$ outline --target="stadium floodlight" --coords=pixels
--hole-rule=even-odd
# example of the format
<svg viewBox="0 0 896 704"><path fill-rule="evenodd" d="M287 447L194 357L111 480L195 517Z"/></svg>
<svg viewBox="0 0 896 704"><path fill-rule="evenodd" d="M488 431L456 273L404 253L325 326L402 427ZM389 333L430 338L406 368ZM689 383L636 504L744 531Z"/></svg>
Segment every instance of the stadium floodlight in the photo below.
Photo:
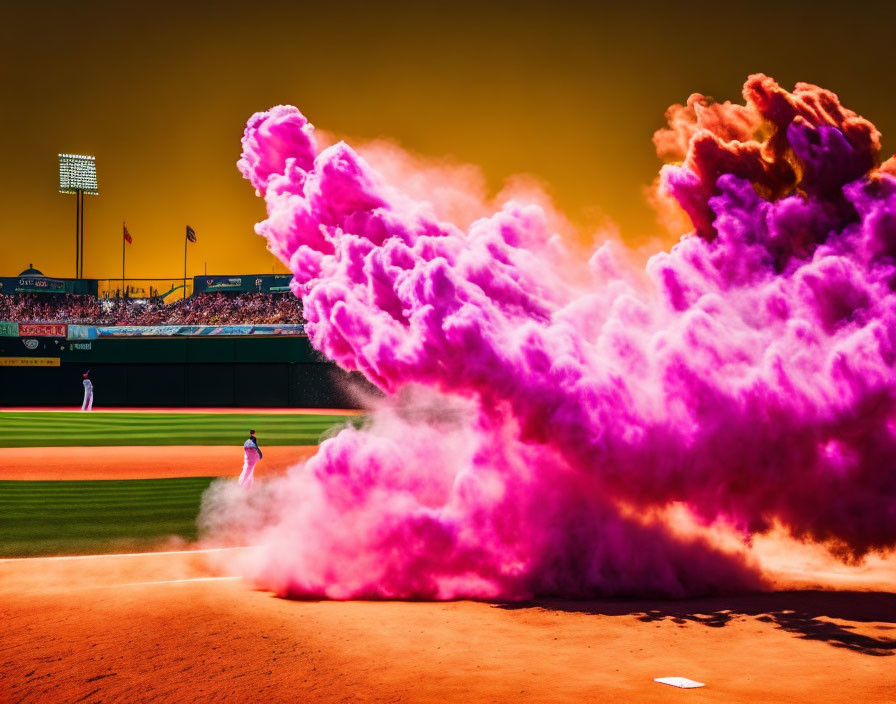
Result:
<svg viewBox="0 0 896 704"><path fill-rule="evenodd" d="M71 154L59 154L60 193L67 194L76 194L80 192L92 195L98 195L95 157L91 156Z"/></svg>
<svg viewBox="0 0 896 704"><path fill-rule="evenodd" d="M83 278L84 226L84 203L83 198L85 194L98 195L95 156L59 153L59 193L76 195L76 261L75 278Z"/></svg>

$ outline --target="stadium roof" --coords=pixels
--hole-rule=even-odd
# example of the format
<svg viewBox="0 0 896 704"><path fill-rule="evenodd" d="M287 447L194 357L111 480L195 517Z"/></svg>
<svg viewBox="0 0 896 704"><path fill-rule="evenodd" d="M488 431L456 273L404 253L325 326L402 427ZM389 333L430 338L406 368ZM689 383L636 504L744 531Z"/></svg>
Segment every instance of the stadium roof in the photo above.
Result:
<svg viewBox="0 0 896 704"><path fill-rule="evenodd" d="M42 272L34 268L33 269L33 265L29 264L29 268L19 274L19 276L46 276Z"/></svg>

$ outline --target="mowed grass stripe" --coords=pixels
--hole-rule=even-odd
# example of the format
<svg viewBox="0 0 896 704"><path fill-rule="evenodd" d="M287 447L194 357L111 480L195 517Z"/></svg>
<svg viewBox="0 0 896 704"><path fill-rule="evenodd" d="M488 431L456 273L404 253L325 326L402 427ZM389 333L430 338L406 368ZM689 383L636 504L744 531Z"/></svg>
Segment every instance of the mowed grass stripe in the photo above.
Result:
<svg viewBox="0 0 896 704"><path fill-rule="evenodd" d="M69 428L76 428L81 432L93 430L97 432L105 432L110 429L131 430L147 427L170 429L193 427L206 427L213 425L228 427L242 427L245 421L234 423L218 422L223 418L233 414L222 414L222 416L197 418L190 418L183 422L171 422L160 419L139 419L126 422L110 422L96 421L85 415L74 417L61 422L57 420L45 419L38 421L22 422L18 419L8 419L22 429L47 428L64 431ZM268 427L283 428L305 427L310 428L327 428L335 422L345 421L343 416L328 416L300 421L288 416L284 418L270 415L271 422L265 423ZM0 416L0 422L12 413L7 412ZM256 416L252 421L259 421ZM258 422L264 423L264 419Z"/></svg>
<svg viewBox="0 0 896 704"><path fill-rule="evenodd" d="M175 495L179 492L187 493L193 488L189 485L172 487L149 486L121 489L117 487L105 487L99 488L79 486L71 486L61 491L48 487L39 487L32 490L30 487L24 488L4 487L3 493L0 497L0 503L9 500L17 500L21 498L36 497L42 500L53 498L76 500L82 494L93 496L118 496L123 494L145 496L150 496L158 494ZM42 484L52 485L57 481L43 481ZM188 477L192 479L203 479L200 477ZM132 481L130 480L113 480L117 481Z"/></svg>
<svg viewBox="0 0 896 704"><path fill-rule="evenodd" d="M64 480L52 481L36 480L32 481L10 480L0 480L0 499L15 495L28 496L38 494L45 496L54 495L63 498L71 496L73 491L96 496L105 492L116 496L135 495L142 495L146 493L175 494L180 491L188 492L207 487L210 478L204 477L184 477L182 478L154 479L79 480Z"/></svg>
<svg viewBox="0 0 896 704"><path fill-rule="evenodd" d="M5 557L34 557L64 555L83 555L121 553L137 553L148 552L159 549L160 545L157 537L151 536L144 538L111 538L107 537L93 538L80 538L76 540L70 540L55 538L39 539L29 538L19 542L13 541L6 544L7 553ZM181 548L180 542L161 546L167 548Z"/></svg>
<svg viewBox="0 0 896 704"><path fill-rule="evenodd" d="M115 508L122 505L122 496L100 499L83 495L79 498L74 497L64 500L55 500L31 499L0 504L3 510L0 522L13 513L26 511L38 514L63 510L71 513L84 512L93 512L99 509L115 510ZM149 506L163 502L167 505L192 502L195 497L193 493L184 493L176 495L159 494L153 495L126 495L131 502L138 502Z"/></svg>
<svg viewBox="0 0 896 704"><path fill-rule="evenodd" d="M127 429L115 428L89 428L67 427L55 428L38 426L33 428L17 428L3 425L4 432L25 433L30 435L41 434L50 436L87 437L101 437L105 436L122 437L133 437L142 436L151 437L205 435L220 435L247 434L248 428L243 432L241 427L216 426L213 422L203 426L161 426L139 425ZM311 426L307 425L279 427L263 426L254 429L260 434L264 432L265 436L272 437L283 435L318 435L334 427L343 427L344 423L332 423L327 425Z"/></svg>
<svg viewBox="0 0 896 704"><path fill-rule="evenodd" d="M272 418L288 419L297 422L302 422L308 419L318 419L323 417L338 418L344 416L334 415L305 413L295 414L287 412L281 413L274 412L270 413L234 412L219 413L199 412L143 412L139 411L127 412L94 410L90 412L72 411L3 411L7 416L20 418L24 420L47 417L62 422L67 419L78 419L86 422L123 423L132 422L136 419L164 420L170 422L185 422L197 419L217 419L238 418L250 415L257 418L267 417Z"/></svg>
<svg viewBox="0 0 896 704"><path fill-rule="evenodd" d="M278 414L231 414L189 413L167 414L158 413L0 412L0 447L125 446L134 445L237 445L243 442L250 428L256 429L261 446L318 444L321 437L349 423L360 424L361 416Z"/></svg>
<svg viewBox="0 0 896 704"><path fill-rule="evenodd" d="M142 488L139 490L95 489L82 487L74 488L65 491L64 495L44 489L40 489L32 492L22 491L18 492L8 491L0 499L0 505L31 500L43 502L51 501L68 502L79 502L90 496L92 500L114 500L122 496L129 496L145 498L151 498L157 496L167 496L190 495L195 488L191 487L177 487L170 489L163 487ZM49 485L52 481L46 481Z"/></svg>
<svg viewBox="0 0 896 704"><path fill-rule="evenodd" d="M266 434L295 433L318 433L336 425L343 425L344 421L336 421L312 423L267 423L259 422L255 419L247 419L238 424L218 423L211 419L185 424L166 424L154 422L134 423L126 426L109 424L101 425L82 423L73 420L65 424L34 424L22 425L8 422L0 416L0 424L11 431L32 434L36 432L90 436L91 435L125 434L129 435L141 433L156 434L211 432L223 433L242 432L247 423L261 426L255 429L260 432L262 428Z"/></svg>
<svg viewBox="0 0 896 704"><path fill-rule="evenodd" d="M75 438L94 439L108 437L118 438L163 440L167 439L182 440L187 438L200 436L195 430L185 429L173 429L171 430L142 430L138 432L118 433L110 436L100 433L54 432L49 439ZM285 435L292 437L316 437L321 433L301 429L301 430L288 433L278 432L269 432L264 435L269 438L276 438ZM208 430L201 433L201 437L232 437L237 433L222 431ZM248 436L248 432L239 434L240 438L244 435ZM259 438L262 433L258 432Z"/></svg>
<svg viewBox="0 0 896 704"><path fill-rule="evenodd" d="M38 427L27 429L9 428L10 432L34 434L39 433L52 436L89 437L112 436L118 437L155 436L221 435L243 434L240 428L220 427L210 424L205 426L186 427L182 426L163 427L155 426L135 426L129 429L103 428L75 428L71 427L57 428L46 428ZM316 435L326 431L332 427L345 425L334 423L334 424L317 426L263 427L264 435L272 437L285 434L290 435ZM260 435L262 430L255 428Z"/></svg>
<svg viewBox="0 0 896 704"><path fill-rule="evenodd" d="M299 423L334 418L357 417L340 415L301 413L303 414L283 413L234 413L178 412L174 413L154 412L114 412L94 411L90 412L70 411L36 411L32 412L2 411L5 416L19 419L24 422L33 421L44 418L61 423L74 419L84 423L125 424L147 420L155 422L182 423L198 420L217 420L238 419L246 417L276 419Z"/></svg>
<svg viewBox="0 0 896 704"><path fill-rule="evenodd" d="M73 492L83 491L95 494L101 491L120 493L127 492L137 493L152 492L163 490L169 492L175 489L187 489L193 484L200 484L205 478L194 477L176 477L170 478L170 486L163 487L156 483L144 478L102 480L103 484L96 487L84 484L85 480L77 479L72 479L45 481L34 480L36 485L30 487L30 482L15 480L2 480L3 490L0 494L0 501L3 497L17 494L32 495L42 492L64 496L69 495Z"/></svg>
<svg viewBox="0 0 896 704"><path fill-rule="evenodd" d="M72 447L125 446L177 446L181 445L198 446L210 446L241 445L245 438L241 436L208 436L190 436L178 438L159 436L136 436L123 438L107 437L86 438L79 436L56 437L51 440L32 439L25 443L0 444L0 447ZM297 434L295 435L260 438L259 443L262 448L273 446L311 446L319 444L322 439L322 434Z"/></svg>
<svg viewBox="0 0 896 704"><path fill-rule="evenodd" d="M150 497L159 495L170 496L175 496L179 494L189 495L193 490L191 486L171 488L156 486L158 487L143 487L136 489L119 490L115 488L72 487L65 490L64 494L45 488L40 488L33 491L4 489L4 494L0 498L0 504L24 500L31 500L46 501L50 500L69 501L79 501L88 496L98 499L105 497L114 498L124 495ZM56 482L46 481L42 483L50 484Z"/></svg>
<svg viewBox="0 0 896 704"><path fill-rule="evenodd" d="M103 505L86 504L76 509L70 506L62 506L13 510L6 512L0 520L0 532L9 525L10 530L16 530L14 523L25 519L30 522L26 532L32 532L43 526L52 532L57 529L60 516L64 516L66 523L70 525L82 524L88 528L99 524L118 523L123 525L128 518L135 521L148 520L157 521L160 506L167 514L176 513L195 517L195 498L178 501L168 501L137 508L129 504Z"/></svg>
<svg viewBox="0 0 896 704"><path fill-rule="evenodd" d="M209 478L158 479L86 481L0 481L0 557L17 557L62 554L83 554L150 549L173 540L191 541L197 538L196 522L202 495L213 479Z"/></svg>
<svg viewBox="0 0 896 704"><path fill-rule="evenodd" d="M52 497L46 498L38 496L34 497L21 497L15 500L0 502L0 506L3 510L2 520L8 516L10 512L28 510L26 511L43 512L50 510L64 510L76 512L80 510L90 511L100 508L106 508L113 509L121 504L122 496L150 505L162 501L170 505L179 501L188 502L193 500L195 491L170 494L162 492L151 494L137 494L109 495L102 497L97 497L85 492L80 492L74 496L62 498Z"/></svg>
<svg viewBox="0 0 896 704"><path fill-rule="evenodd" d="M176 414L134 413L112 413L94 412L90 413L46 412L34 412L22 413L11 411L4 411L1 417L22 427L35 426L63 427L75 422L81 427L99 426L108 427L143 425L180 426L198 423L205 424L210 421L221 424L242 425L247 417L274 425L299 425L317 423L327 425L333 420L342 420L357 416L280 414L234 414L230 413L214 414L200 414L180 413Z"/></svg>

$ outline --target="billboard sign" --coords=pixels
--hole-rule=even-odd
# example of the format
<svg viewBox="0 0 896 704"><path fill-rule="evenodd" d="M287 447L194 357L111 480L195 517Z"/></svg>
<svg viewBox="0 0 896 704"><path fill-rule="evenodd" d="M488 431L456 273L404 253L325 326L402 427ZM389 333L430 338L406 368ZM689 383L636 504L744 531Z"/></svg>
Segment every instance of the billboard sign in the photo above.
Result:
<svg viewBox="0 0 896 704"><path fill-rule="evenodd" d="M177 337L212 336L300 336L305 334L304 325L300 324L260 325L232 325L210 326L189 325L147 326L118 326L90 327L86 335L79 330L77 339L90 339L110 337Z"/></svg>
<svg viewBox="0 0 896 704"><path fill-rule="evenodd" d="M270 277L267 282L267 290L272 293L289 292L291 291L290 284L293 277L291 274L275 274Z"/></svg>
<svg viewBox="0 0 896 704"><path fill-rule="evenodd" d="M244 292L281 293L290 291L289 285L293 277L291 274L256 274L258 275L230 276L200 276L194 277L194 293L213 292Z"/></svg>
<svg viewBox="0 0 896 704"><path fill-rule="evenodd" d="M83 339L83 340L96 338L96 328L92 326L80 325L68 325L68 339Z"/></svg>
<svg viewBox="0 0 896 704"><path fill-rule="evenodd" d="M205 291L243 291L242 277L206 277Z"/></svg>
<svg viewBox="0 0 896 704"><path fill-rule="evenodd" d="M58 279L54 279L38 276L29 276L25 277L18 277L15 289L16 292L64 293L66 290L65 281Z"/></svg>
<svg viewBox="0 0 896 704"><path fill-rule="evenodd" d="M22 337L67 337L67 324L37 323L18 323L18 334Z"/></svg>
<svg viewBox="0 0 896 704"><path fill-rule="evenodd" d="M0 357L0 367L60 367L60 357Z"/></svg>

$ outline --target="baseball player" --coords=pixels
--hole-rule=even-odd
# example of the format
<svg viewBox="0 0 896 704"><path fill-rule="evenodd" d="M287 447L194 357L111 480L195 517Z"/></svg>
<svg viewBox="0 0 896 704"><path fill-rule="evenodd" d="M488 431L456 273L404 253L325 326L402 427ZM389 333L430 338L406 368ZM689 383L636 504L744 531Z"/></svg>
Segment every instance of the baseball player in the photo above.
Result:
<svg viewBox="0 0 896 704"><path fill-rule="evenodd" d="M253 476L255 465L263 456L256 439L255 434L255 430L249 430L249 437L244 443L244 461L241 475L239 476L238 484L245 489L251 489L253 482Z"/></svg>
<svg viewBox="0 0 896 704"><path fill-rule="evenodd" d="M91 411L92 409L94 395L92 382L89 378L89 371L83 375L84 397L81 410L84 411Z"/></svg>

